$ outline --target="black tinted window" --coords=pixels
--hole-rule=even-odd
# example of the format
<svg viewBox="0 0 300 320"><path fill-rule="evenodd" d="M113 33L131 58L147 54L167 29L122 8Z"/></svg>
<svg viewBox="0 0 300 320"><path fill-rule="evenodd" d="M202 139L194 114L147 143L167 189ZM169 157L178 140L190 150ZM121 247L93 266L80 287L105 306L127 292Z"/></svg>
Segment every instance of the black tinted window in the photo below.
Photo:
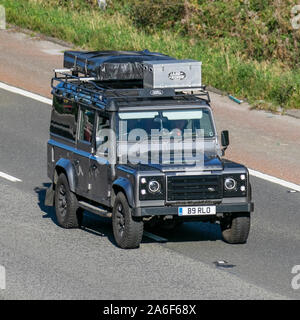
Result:
<svg viewBox="0 0 300 320"><path fill-rule="evenodd" d="M50 132L64 137L70 139L75 140L76 134L77 123L78 115L78 108L77 104L66 99L54 96L53 99L53 106L51 118Z"/></svg>

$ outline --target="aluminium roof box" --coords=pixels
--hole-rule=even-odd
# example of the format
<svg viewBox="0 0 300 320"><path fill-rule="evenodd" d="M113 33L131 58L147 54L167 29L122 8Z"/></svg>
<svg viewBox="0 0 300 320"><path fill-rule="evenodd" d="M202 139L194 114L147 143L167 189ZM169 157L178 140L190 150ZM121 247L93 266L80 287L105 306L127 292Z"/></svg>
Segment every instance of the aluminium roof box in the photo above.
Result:
<svg viewBox="0 0 300 320"><path fill-rule="evenodd" d="M144 71L143 84L144 88L190 88L201 87L201 70L202 64L200 61L192 60L168 60L164 61L144 61Z"/></svg>

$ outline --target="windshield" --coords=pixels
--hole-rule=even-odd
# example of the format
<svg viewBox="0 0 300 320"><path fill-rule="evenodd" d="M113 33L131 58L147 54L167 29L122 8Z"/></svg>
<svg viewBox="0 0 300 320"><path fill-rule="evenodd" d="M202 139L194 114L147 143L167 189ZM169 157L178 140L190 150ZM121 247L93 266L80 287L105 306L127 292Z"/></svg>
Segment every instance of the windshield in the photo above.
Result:
<svg viewBox="0 0 300 320"><path fill-rule="evenodd" d="M211 138L215 136L215 133L211 117L210 109L200 108L198 109L174 110L157 111L125 112L119 112L119 132L122 132L123 137L128 136L131 131L135 129L142 129L146 131L149 138L153 132L152 130L167 132L174 135L187 135L185 134L196 136L198 130L203 130L204 138Z"/></svg>

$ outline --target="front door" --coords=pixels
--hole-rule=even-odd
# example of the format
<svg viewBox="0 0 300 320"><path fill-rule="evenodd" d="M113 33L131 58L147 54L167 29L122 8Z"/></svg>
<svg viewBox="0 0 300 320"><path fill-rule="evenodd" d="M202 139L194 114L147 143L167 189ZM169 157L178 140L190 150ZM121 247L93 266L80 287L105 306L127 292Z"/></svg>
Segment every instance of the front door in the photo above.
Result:
<svg viewBox="0 0 300 320"><path fill-rule="evenodd" d="M77 189L76 191L78 194L87 198L91 198L91 189L92 187L90 179L90 158L93 151L93 135L95 123L95 110L80 106L80 120L78 126L77 146L76 151L73 156L73 164L75 169L76 175L76 180Z"/></svg>
<svg viewBox="0 0 300 320"><path fill-rule="evenodd" d="M110 173L110 169L111 167L108 156L108 136L110 133L110 122L109 118L100 112L97 115L95 138L96 151L90 158L90 172L92 188L91 192L93 200L101 204L105 205L109 205L110 193L111 188Z"/></svg>

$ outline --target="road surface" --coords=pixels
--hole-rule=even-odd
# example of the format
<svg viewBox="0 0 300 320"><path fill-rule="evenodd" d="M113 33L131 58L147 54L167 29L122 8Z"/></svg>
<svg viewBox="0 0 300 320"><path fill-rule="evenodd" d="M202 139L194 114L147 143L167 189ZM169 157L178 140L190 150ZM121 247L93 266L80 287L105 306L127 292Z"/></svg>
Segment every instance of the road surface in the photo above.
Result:
<svg viewBox="0 0 300 320"><path fill-rule="evenodd" d="M300 212L300 192L292 192L284 187L251 176L255 204L250 235L246 245L230 245L222 242L219 225L200 223L186 223L175 232L159 232L155 235L168 239L163 244L144 236L140 249L134 250L123 250L115 246L110 221L85 213L83 229L68 230L60 228L56 223L53 208L44 206L45 189L50 184L46 174L46 144L49 132L50 106L19 95L0 90L0 174L0 257L0 265L4 266L6 271L6 289L0 291L0 299L300 299L300 290L292 289L291 282L294 276L291 272L293 266L300 265ZM226 268L216 266L215 261L227 261Z"/></svg>

